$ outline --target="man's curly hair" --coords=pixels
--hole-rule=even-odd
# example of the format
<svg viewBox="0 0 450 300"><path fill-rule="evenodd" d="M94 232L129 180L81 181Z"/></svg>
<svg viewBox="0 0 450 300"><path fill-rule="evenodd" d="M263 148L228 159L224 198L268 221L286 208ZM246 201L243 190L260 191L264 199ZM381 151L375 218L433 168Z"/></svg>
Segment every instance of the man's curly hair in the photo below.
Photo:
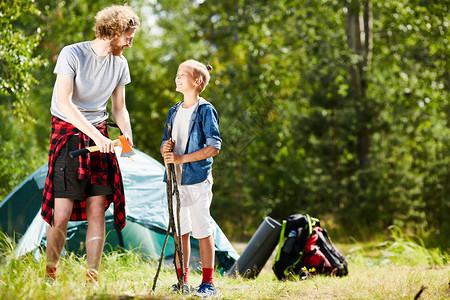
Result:
<svg viewBox="0 0 450 300"><path fill-rule="evenodd" d="M112 5L98 12L95 18L96 22L94 29L96 37L103 40L108 40L112 39L116 37L120 37L123 33L131 28L138 28L140 24L138 16L134 12L130 6L124 5L123 6L117 5Z"/></svg>

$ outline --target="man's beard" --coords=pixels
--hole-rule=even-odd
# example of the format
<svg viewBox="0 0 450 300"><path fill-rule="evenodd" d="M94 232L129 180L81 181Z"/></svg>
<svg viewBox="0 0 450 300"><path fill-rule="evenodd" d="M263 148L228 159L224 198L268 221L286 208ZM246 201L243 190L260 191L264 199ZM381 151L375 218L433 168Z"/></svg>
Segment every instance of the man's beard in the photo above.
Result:
<svg viewBox="0 0 450 300"><path fill-rule="evenodd" d="M112 55L116 56L120 56L121 55L123 51L123 47L119 46L118 43L118 38L115 38L111 41L110 46L110 47Z"/></svg>

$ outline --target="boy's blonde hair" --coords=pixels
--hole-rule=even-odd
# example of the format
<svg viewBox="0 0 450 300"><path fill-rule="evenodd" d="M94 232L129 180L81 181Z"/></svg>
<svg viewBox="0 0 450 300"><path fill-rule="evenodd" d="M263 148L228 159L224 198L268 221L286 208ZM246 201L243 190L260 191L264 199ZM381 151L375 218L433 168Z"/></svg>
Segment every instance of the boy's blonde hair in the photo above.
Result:
<svg viewBox="0 0 450 300"><path fill-rule="evenodd" d="M95 18L96 22L94 29L96 37L103 40L110 40L116 37L120 37L124 32L132 28L138 28L140 25L139 19L132 9L132 8L126 5L112 5L98 12Z"/></svg>
<svg viewBox="0 0 450 300"><path fill-rule="evenodd" d="M192 68L194 78L196 79L201 78L201 82L199 86L199 92L200 92L204 91L210 80L210 72L208 71L212 70L212 66L208 64L209 65L206 65L198 61L191 59L180 64L180 66L183 65L188 66Z"/></svg>

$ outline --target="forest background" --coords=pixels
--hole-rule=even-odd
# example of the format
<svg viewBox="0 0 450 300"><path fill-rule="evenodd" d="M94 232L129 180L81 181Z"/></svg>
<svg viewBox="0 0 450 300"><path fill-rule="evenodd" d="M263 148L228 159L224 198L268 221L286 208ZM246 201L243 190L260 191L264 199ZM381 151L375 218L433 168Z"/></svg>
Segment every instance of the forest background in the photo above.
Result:
<svg viewBox="0 0 450 300"><path fill-rule="evenodd" d="M266 215L281 221L296 211L318 217L338 240L352 238L366 240L385 234L389 225L396 225L406 232L422 237L429 246L450 247L450 149L449 2L444 0L429 1L417 0L309 0L299 1L225 0L221 1L181 0L137 0L127 2L139 14L142 25L137 32L132 48L124 51L130 67L132 83L126 87L126 100L132 123L135 147L162 162L159 148L168 109L183 98L173 88L177 66L184 60L192 58L213 65L211 82L202 96L213 103L219 113L223 147L214 164L214 196L212 215L228 237L234 240L248 240ZM1 200L28 175L47 161L51 117L49 109L55 77L53 71L59 51L66 45L95 38L93 31L95 13L104 7L121 1L89 0L53 1L47 0L0 0L0 196Z"/></svg>

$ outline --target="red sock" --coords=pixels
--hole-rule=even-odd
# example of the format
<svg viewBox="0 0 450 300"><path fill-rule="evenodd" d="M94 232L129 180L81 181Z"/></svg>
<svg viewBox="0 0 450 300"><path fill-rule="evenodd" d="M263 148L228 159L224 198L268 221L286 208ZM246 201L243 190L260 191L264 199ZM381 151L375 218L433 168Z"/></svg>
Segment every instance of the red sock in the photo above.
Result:
<svg viewBox="0 0 450 300"><path fill-rule="evenodd" d="M86 283L98 282L98 272L95 270L90 270L86 272Z"/></svg>
<svg viewBox="0 0 450 300"><path fill-rule="evenodd" d="M57 276L57 267L51 268L53 267L46 266L46 277L51 278L51 279L56 280Z"/></svg>
<svg viewBox="0 0 450 300"><path fill-rule="evenodd" d="M188 276L189 268L185 268L184 273L184 282L187 283L188 283ZM177 273L179 278L181 275L181 268L177 268Z"/></svg>
<svg viewBox="0 0 450 300"><path fill-rule="evenodd" d="M213 285L213 278L214 268L202 268L202 283L209 282L211 282Z"/></svg>

